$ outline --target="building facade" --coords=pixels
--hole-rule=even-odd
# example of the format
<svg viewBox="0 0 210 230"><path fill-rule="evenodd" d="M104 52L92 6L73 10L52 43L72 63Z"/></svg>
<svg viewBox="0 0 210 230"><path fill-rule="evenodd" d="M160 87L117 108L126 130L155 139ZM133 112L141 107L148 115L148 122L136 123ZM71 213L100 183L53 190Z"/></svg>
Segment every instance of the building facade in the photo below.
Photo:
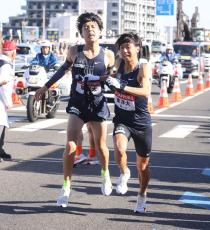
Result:
<svg viewBox="0 0 210 230"><path fill-rule="evenodd" d="M107 28L109 36L117 36L122 33L129 32L133 32L137 33L146 40L150 41L155 39L157 31L156 24L156 5L155 0L108 0L107 19Z"/></svg>
<svg viewBox="0 0 210 230"><path fill-rule="evenodd" d="M40 35L43 35L43 31L49 26L50 18L55 17L59 13L70 12L68 13L78 14L79 6L78 7L79 3L78 0L28 0L26 1L26 5L21 8L27 12L23 15L19 15L15 17L10 17L9 19L9 23L3 25L3 34L7 34L11 30L16 31L17 29L21 29L24 26L38 26L40 30Z"/></svg>
<svg viewBox="0 0 210 230"><path fill-rule="evenodd" d="M69 13L73 15L77 15L86 11L91 11L97 14L102 18L104 25L103 37L108 38L112 38L116 37L120 34L127 32L134 32L138 34L145 40L149 41L156 40L158 35L158 30L156 26L156 21L155 10L156 5L155 0L27 0L25 8L26 14L15 17L10 17L10 22L6 25L4 25L4 34L10 30L20 29L24 26L38 26L40 30L40 35L44 35L43 34L45 30L50 24L50 18L56 18L61 15L65 12Z"/></svg>

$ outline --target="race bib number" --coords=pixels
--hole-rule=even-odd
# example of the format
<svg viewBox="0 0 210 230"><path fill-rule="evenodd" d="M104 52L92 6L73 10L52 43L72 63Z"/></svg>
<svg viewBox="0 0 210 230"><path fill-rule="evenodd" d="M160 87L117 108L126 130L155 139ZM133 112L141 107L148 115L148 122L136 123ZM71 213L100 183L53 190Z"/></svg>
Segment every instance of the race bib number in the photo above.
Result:
<svg viewBox="0 0 210 230"><path fill-rule="evenodd" d="M125 94L120 92L116 92L115 95L114 101L115 99L115 105L119 107L121 109L128 111L135 111L135 97L131 95Z"/></svg>

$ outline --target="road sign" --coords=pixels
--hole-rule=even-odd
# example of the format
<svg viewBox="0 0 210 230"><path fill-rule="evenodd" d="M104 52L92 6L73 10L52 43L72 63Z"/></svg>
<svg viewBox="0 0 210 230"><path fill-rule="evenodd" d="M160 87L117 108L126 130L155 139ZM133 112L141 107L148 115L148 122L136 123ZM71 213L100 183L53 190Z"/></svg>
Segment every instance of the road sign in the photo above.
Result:
<svg viewBox="0 0 210 230"><path fill-rule="evenodd" d="M22 39L24 42L29 41L37 40L39 37L39 27L35 26L23 26L22 29Z"/></svg>
<svg viewBox="0 0 210 230"><path fill-rule="evenodd" d="M174 0L156 0L156 15L159 16L165 15L166 16L170 16L174 15Z"/></svg>
<svg viewBox="0 0 210 230"><path fill-rule="evenodd" d="M46 34L46 39L52 42L58 42L59 40L59 30L58 29L54 29L50 28L51 29L47 29Z"/></svg>

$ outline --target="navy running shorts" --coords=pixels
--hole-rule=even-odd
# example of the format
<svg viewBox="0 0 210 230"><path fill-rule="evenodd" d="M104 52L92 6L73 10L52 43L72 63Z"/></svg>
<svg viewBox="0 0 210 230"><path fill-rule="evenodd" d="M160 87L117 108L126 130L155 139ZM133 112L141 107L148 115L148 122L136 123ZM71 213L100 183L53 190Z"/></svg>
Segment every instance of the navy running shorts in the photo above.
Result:
<svg viewBox="0 0 210 230"><path fill-rule="evenodd" d="M145 126L147 127L140 129L142 130L137 130L131 127L129 127L123 124L114 124L113 136L117 135L118 134L122 134L126 136L129 142L130 138L132 138L134 142L135 148L136 151L139 156L144 157L149 157L151 152L152 144L152 126Z"/></svg>
<svg viewBox="0 0 210 230"><path fill-rule="evenodd" d="M106 98L103 96L99 98L95 98L95 100L90 102L90 101L85 100L84 96L82 94L81 96L77 95L75 96L70 97L66 111L67 113L76 115L86 123L90 121L96 121L100 122L104 121L108 119L110 115L110 112L107 103Z"/></svg>

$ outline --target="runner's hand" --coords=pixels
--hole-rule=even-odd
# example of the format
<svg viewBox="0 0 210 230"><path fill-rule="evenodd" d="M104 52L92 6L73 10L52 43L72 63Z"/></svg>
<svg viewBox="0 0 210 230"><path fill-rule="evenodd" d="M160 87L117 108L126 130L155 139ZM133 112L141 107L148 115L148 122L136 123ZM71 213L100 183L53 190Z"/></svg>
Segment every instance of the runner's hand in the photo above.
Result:
<svg viewBox="0 0 210 230"><path fill-rule="evenodd" d="M120 90L120 83L117 79L112 77L108 77L106 80L106 83L110 89L115 91L116 90Z"/></svg>
<svg viewBox="0 0 210 230"><path fill-rule="evenodd" d="M99 81L100 80L100 76L97 76L92 74L88 74L84 76L84 81Z"/></svg>
<svg viewBox="0 0 210 230"><path fill-rule="evenodd" d="M113 91L117 90L122 91L123 91L126 85L125 83L120 83L118 79L114 78L109 76L106 80L107 81L105 81L109 88Z"/></svg>
<svg viewBox="0 0 210 230"><path fill-rule="evenodd" d="M43 87L37 90L35 94L35 100L39 101L40 99L41 101L42 97L48 89L47 86L43 86Z"/></svg>

